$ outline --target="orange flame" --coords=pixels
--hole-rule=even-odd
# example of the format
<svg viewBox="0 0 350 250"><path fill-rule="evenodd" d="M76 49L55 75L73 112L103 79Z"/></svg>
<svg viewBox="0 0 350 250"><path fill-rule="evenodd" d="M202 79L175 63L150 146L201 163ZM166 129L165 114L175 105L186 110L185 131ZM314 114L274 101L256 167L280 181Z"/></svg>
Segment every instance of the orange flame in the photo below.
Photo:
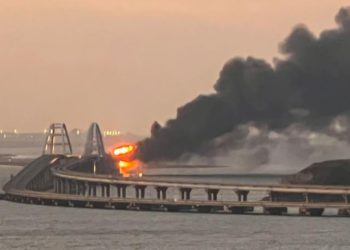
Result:
<svg viewBox="0 0 350 250"><path fill-rule="evenodd" d="M118 164L120 173L125 177L128 177L132 175L136 175L140 177L142 176L142 172L140 166L141 168L141 164L139 161L135 160L133 161L119 161L119 163Z"/></svg>
<svg viewBox="0 0 350 250"><path fill-rule="evenodd" d="M136 148L136 145L125 145L117 147L113 150L113 155L117 157L117 158L122 157L127 155L131 155L135 152Z"/></svg>
<svg viewBox="0 0 350 250"><path fill-rule="evenodd" d="M118 162L117 166L120 172L124 177L128 177L133 175L137 175L138 177L142 177L141 166L141 162L137 160L132 159L136 149L136 145L132 144L128 145L125 145L119 146L113 149L112 153L114 157L118 160Z"/></svg>

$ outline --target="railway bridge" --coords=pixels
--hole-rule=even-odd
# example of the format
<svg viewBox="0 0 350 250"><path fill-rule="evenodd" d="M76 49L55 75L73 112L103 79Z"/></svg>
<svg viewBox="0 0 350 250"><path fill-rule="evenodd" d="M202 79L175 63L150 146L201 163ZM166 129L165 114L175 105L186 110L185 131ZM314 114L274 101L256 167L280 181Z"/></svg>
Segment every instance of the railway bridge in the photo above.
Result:
<svg viewBox="0 0 350 250"><path fill-rule="evenodd" d="M9 201L47 205L92 208L143 210L150 211L235 213L288 214L290 209L296 209L300 215L322 215L325 209L334 209L338 211L338 215L347 216L350 212L350 186L285 185L254 185L188 182L170 181L162 179L140 178L124 178L119 174L112 157L105 153L101 133L97 124L93 123L89 130L83 156L74 156L65 124L51 124L42 155L25 167L4 186L4 193L2 198Z"/></svg>

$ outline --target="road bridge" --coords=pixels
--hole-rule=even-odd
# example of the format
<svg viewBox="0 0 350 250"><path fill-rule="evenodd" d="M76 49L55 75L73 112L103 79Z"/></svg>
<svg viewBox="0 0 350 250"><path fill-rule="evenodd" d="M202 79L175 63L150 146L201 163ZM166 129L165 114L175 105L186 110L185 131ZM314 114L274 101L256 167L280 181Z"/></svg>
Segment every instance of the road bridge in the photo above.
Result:
<svg viewBox="0 0 350 250"><path fill-rule="evenodd" d="M209 183L196 183L173 181L168 181L143 178L123 178L117 172L99 171L103 169L114 168L113 164L107 160L102 145L101 137L97 131L98 127L94 124L90 130L93 134L87 137L94 142L87 142L87 148L83 157L72 156L72 151L70 145L64 145L65 149L70 149L68 154L56 154L55 147L51 148L54 143L51 137L47 140L49 144L45 146L45 154L33 161L8 182L4 187L5 194L3 198L10 201L48 205L95 208L164 211L209 212L224 213L253 213L272 214L287 214L290 209L298 209L300 214L321 215L325 209L337 209L339 215L350 215L350 186L294 185L256 185ZM282 197L292 197L297 194L298 199L285 199ZM70 143L69 138L65 138L63 142ZM69 135L63 130L64 136Z"/></svg>

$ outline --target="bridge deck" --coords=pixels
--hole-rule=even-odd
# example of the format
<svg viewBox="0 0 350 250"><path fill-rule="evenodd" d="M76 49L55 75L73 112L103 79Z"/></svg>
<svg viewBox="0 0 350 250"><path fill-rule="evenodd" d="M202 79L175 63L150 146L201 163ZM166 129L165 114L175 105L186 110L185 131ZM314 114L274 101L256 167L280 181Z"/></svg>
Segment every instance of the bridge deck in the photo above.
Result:
<svg viewBox="0 0 350 250"><path fill-rule="evenodd" d="M87 174L71 171L58 170L54 172L54 175L62 178L80 181L95 182L99 183L132 185L159 186L179 188L204 189L234 190L243 191L258 191L292 193L306 193L342 195L350 195L350 186L331 186L309 185L282 185L246 184L235 184L193 183L174 181L152 180L117 178L112 176Z"/></svg>
<svg viewBox="0 0 350 250"><path fill-rule="evenodd" d="M18 202L53 205L85 207L131 209L145 210L188 211L209 212L213 211L241 213L254 211L254 208L260 208L271 213L285 213L288 208L297 208L308 211L320 213L326 208L336 208L343 215L350 215L350 198L350 186L328 186L306 185L270 185L203 183L195 183L159 180L149 180L140 178L128 179L110 175L97 175L72 171L65 168L68 163L81 161L77 158L71 158L51 155L53 156L42 156L30 164L6 184L4 188L5 194L5 199ZM246 195L250 192L260 192L266 196L275 193L299 195L306 198L302 200L291 200L283 201L269 197L269 199L263 199L248 200ZM48 179L51 184L49 190L39 191L27 185L31 180L36 181L45 168L53 177ZM219 200L217 195L220 190L226 190L235 191L238 199L235 201L232 194L225 200ZM181 191L181 199L165 197L168 187ZM209 195L194 198L190 197L190 191L197 189L202 190L204 194ZM314 200L314 195L328 195L336 199L332 202L327 200ZM126 188L136 190L132 197L126 194ZM145 191L146 187L155 187L149 190L154 194L146 195ZM113 194L112 187L119 192ZM153 198L155 191L158 198ZM98 187L100 192L97 194Z"/></svg>
<svg viewBox="0 0 350 250"><path fill-rule="evenodd" d="M96 202L100 202L108 204L121 203L125 203L137 205L138 204L169 205L176 205L207 206L246 207L290 207L301 208L299 207L308 208L335 208L350 209L350 203L330 202L317 202L313 203L311 202L307 203L303 202L283 202L261 201L218 201L196 200L183 200L167 199L163 200L155 199L139 199L133 198L97 197L74 195L51 193L53 192L45 192L25 191L11 190L11 194L16 195L23 198L27 197L38 198L36 199L55 201L76 201L89 202L91 203Z"/></svg>

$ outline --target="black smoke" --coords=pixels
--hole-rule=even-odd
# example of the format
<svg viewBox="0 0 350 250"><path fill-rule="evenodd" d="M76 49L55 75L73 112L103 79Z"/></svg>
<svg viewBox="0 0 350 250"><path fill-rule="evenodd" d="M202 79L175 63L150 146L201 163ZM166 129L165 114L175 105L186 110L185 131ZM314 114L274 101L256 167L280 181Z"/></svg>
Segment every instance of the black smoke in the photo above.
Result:
<svg viewBox="0 0 350 250"><path fill-rule="evenodd" d="M232 59L225 64L214 87L216 93L209 95L201 95L178 109L176 118L170 120L163 126L155 122L152 127L150 137L138 143L138 157L144 161L161 160L174 160L188 153L205 154L215 154L217 145L212 141L230 132L235 135L228 147L237 145L244 140L246 134L238 131L240 126L250 123L258 127L262 126L268 130L279 130L284 129L295 123L301 124L311 130L322 130L336 117L341 114L346 114L350 109L350 8L341 8L335 19L338 27L334 29L324 31L317 37L304 26L297 26L279 47L285 59L276 59L273 65L263 60L252 57Z"/></svg>

